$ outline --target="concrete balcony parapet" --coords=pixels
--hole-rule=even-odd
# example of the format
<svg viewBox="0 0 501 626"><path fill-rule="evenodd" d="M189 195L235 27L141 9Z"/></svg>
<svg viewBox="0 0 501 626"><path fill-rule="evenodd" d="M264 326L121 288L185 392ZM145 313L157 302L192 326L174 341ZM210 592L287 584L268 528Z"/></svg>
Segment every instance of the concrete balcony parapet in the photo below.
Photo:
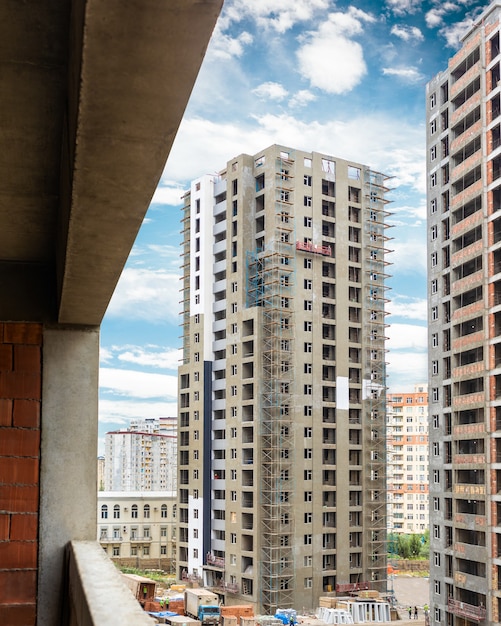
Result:
<svg viewBox="0 0 501 626"><path fill-rule="evenodd" d="M460 514L458 513L454 515L454 524L459 526L459 525L470 528L474 527L483 528L487 525L485 516L476 515L470 514Z"/></svg>
<svg viewBox="0 0 501 626"><path fill-rule="evenodd" d="M482 360L481 362L471 364L462 366L461 367L453 368L452 373L452 377L455 379L460 379L481 374L485 372L485 366Z"/></svg>
<svg viewBox="0 0 501 626"><path fill-rule="evenodd" d="M483 224L483 215L482 211L477 211L464 219L459 222L455 224L451 227L451 238L456 238L459 234L467 232L477 225Z"/></svg>
<svg viewBox="0 0 501 626"><path fill-rule="evenodd" d="M482 252L483 248L483 244L482 240L478 240L472 244L458 251L453 253L451 257L451 263L454 268L461 264L465 262L478 256Z"/></svg>
<svg viewBox="0 0 501 626"><path fill-rule="evenodd" d="M479 75L481 67L479 60L455 82L451 85L450 92L450 99L452 100L468 85L473 81L475 77Z"/></svg>
<svg viewBox="0 0 501 626"><path fill-rule="evenodd" d="M152 626L155 622L141 607L123 580L121 574L105 554L97 541L71 541L66 547L67 559L67 583L68 594L65 599L66 617L64 623L70 626L108 626L113 623L121 626Z"/></svg>
<svg viewBox="0 0 501 626"><path fill-rule="evenodd" d="M480 270L463 278L457 280L455 285L454 294L458 294L471 289L476 286L482 285L483 279L483 274L481 270Z"/></svg>
<svg viewBox="0 0 501 626"><path fill-rule="evenodd" d="M476 136L479 135L482 130L482 120L478 120L464 132L462 133L456 138L451 141L450 148L450 153L453 154L466 145Z"/></svg>
<svg viewBox="0 0 501 626"><path fill-rule="evenodd" d="M475 434L480 435L486 432L485 425L482 421L481 423L475 423L459 425L453 428L453 435L457 437L468 435L473 435Z"/></svg>
<svg viewBox="0 0 501 626"><path fill-rule="evenodd" d="M472 496L481 495L485 495L486 491L486 488L484 484L455 484L453 490L453 494ZM455 544L455 548L456 552L460 552L464 553L464 545L460 544Z"/></svg>
<svg viewBox="0 0 501 626"><path fill-rule="evenodd" d="M460 308L453 312L451 321L454 323L457 323L472 316L473 314L478 313L483 313L484 309L484 304L483 300L479 300L479 301L467 306ZM453 296L455 295L453 292Z"/></svg>
<svg viewBox="0 0 501 626"><path fill-rule="evenodd" d="M453 410L458 410L470 406L479 404L483 402L485 398L484 392L480 392L476 393L467 394L462 396L456 396L453 401L453 405L452 406Z"/></svg>
<svg viewBox="0 0 501 626"><path fill-rule="evenodd" d="M465 454L459 455L453 455L453 464L460 465L484 465L486 461L486 458L484 454Z"/></svg>
<svg viewBox="0 0 501 626"><path fill-rule="evenodd" d="M452 168L450 179L450 182L453 183L462 177L482 162L482 152L478 150L474 153L457 166Z"/></svg>
<svg viewBox="0 0 501 626"><path fill-rule="evenodd" d="M450 210L453 211L458 208L465 204L470 200L481 193L483 189L483 183L482 179L477 180L477 181L460 192L452 198L451 203Z"/></svg>
<svg viewBox="0 0 501 626"><path fill-rule="evenodd" d="M453 127L464 117L474 109L479 106L482 102L482 92L483 91L479 90L469 98L459 107L452 113L450 121L450 125Z"/></svg>

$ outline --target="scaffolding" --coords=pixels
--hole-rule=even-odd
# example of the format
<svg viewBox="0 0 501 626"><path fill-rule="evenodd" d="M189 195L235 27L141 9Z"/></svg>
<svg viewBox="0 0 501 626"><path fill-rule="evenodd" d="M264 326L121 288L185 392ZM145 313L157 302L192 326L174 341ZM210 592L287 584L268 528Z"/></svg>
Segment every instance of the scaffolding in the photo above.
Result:
<svg viewBox="0 0 501 626"><path fill-rule="evenodd" d="M389 190L386 184L389 177L367 168L364 173L364 190L366 198L364 222L365 226L365 253L369 256L366 260L365 301L365 308L368 318L364 326L366 334L365 341L366 353L364 379L368 382L364 391L367 407L364 435L366 445L370 455L369 474L369 499L365 514L365 526L368 530L367 568L369 573L371 586L381 591L387 591L387 532L386 517L387 513L386 490L386 367L385 330L388 325L385 322L385 306L388 301L386 280L389 276L387 269L390 263L384 258L389 251L386 246L390 238L386 234L387 224L386 219L390 214L386 208L388 201L384 196Z"/></svg>
<svg viewBox="0 0 501 626"><path fill-rule="evenodd" d="M292 294L295 270L295 251L293 205L294 159L281 155L275 160L274 232L268 232L267 242L247 257L248 306L261 307L262 351L260 405L261 494L261 536L260 578L261 608L267 614L274 614L277 608L292 608L294 604L294 539L293 483L294 449L292 421L294 372L293 366L294 314Z"/></svg>

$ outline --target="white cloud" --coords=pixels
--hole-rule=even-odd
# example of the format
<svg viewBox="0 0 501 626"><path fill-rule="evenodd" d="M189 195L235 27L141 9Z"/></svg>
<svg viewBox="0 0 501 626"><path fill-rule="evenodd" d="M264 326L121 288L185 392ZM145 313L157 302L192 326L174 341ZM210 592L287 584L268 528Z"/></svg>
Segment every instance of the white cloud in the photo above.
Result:
<svg viewBox="0 0 501 626"><path fill-rule="evenodd" d="M185 193L185 189L174 182L164 180L160 182L156 189L152 199L151 204L166 205L175 206L177 205L182 206L182 197Z"/></svg>
<svg viewBox="0 0 501 626"><path fill-rule="evenodd" d="M414 392L414 385L427 382L428 375L427 364L427 353L408 352L390 353L388 366L386 371L387 375L386 383L391 393L400 392Z"/></svg>
<svg viewBox="0 0 501 626"><path fill-rule="evenodd" d="M412 206L404 204L404 199L399 197L397 192L393 198L396 205L395 211L392 215L389 221L395 226L404 225L408 228L408 222L409 218L415 220L415 224L424 224L426 221L426 202L421 202L416 206Z"/></svg>
<svg viewBox="0 0 501 626"><path fill-rule="evenodd" d="M177 376L164 374L152 373L136 370L130 370L105 367L101 367L99 374L99 388L107 395L111 394L121 397L157 400L166 400L174 401L177 397Z"/></svg>
<svg viewBox="0 0 501 626"><path fill-rule="evenodd" d="M392 26L390 33L406 42L413 41L411 40L420 41L424 40L424 37L420 29L414 26L405 26L407 25L400 26L396 24Z"/></svg>
<svg viewBox="0 0 501 626"><path fill-rule="evenodd" d="M348 160L354 160L365 164L396 178L390 182L392 187L402 184L413 186L421 184L421 173L424 169L423 151L424 147L424 130L402 122L395 124L394 118L368 114L361 117L354 117L345 121L331 120L323 123L317 122L306 123L287 115L278 116L270 115L263 116L258 120L270 143L276 142L301 148L331 154L335 145L335 156L341 155ZM424 188L420 186L417 190L422 192ZM272 136L274 141L269 141Z"/></svg>
<svg viewBox="0 0 501 626"><path fill-rule="evenodd" d="M424 229L422 229L423 240L412 238L406 240L402 237L391 241L388 245L394 251L387 257L398 270L400 276L409 274L426 276L427 268L426 245L424 238Z"/></svg>
<svg viewBox="0 0 501 626"><path fill-rule="evenodd" d="M337 12L330 14L328 20L322 23L317 31L307 33L301 38L300 45L297 51L298 67L301 76L310 82L312 86L333 94L341 94L351 91L361 80L367 71L364 59L362 46L351 38L363 32L362 23L375 21L374 17L369 14L359 10L351 8L348 12L342 13Z"/></svg>
<svg viewBox="0 0 501 626"><path fill-rule="evenodd" d="M144 418L157 418L161 416L173 417L177 417L177 402L170 402L146 401L129 399L125 400L114 398L115 399L100 398L99 403L99 424L110 424L108 430L113 430L128 427L131 419Z"/></svg>
<svg viewBox="0 0 501 626"><path fill-rule="evenodd" d="M425 14L425 20L428 28L436 28L440 27L439 34L445 38L447 46L456 49L460 47L460 41L469 29L473 26L475 18L481 13L483 7L477 7L461 21L452 22L452 20L448 22L446 18L450 14L458 11L469 4L468 0L460 0L456 2L437 2L436 5Z"/></svg>
<svg viewBox="0 0 501 626"><path fill-rule="evenodd" d="M113 354L112 350L109 349L104 347L100 347L99 355L100 363L107 363L112 361L113 359Z"/></svg>
<svg viewBox="0 0 501 626"><path fill-rule="evenodd" d="M165 258L175 262L176 270L179 266L179 247L170 245L154 244L149 244L144 246L144 248L140 248L140 250L145 250L145 252L152 252L156 258L162 258L162 265L165 266Z"/></svg>
<svg viewBox="0 0 501 626"><path fill-rule="evenodd" d="M382 72L385 75L395 76L409 82L415 83L423 80L424 76L417 68L413 67L407 67L405 68L383 68Z"/></svg>
<svg viewBox="0 0 501 626"><path fill-rule="evenodd" d="M386 0L386 4L392 12L396 15L414 14L421 8L422 0Z"/></svg>
<svg viewBox="0 0 501 626"><path fill-rule="evenodd" d="M388 339L385 346L390 350L408 350L410 349L427 352L427 327L423 326L410 324L395 323L389 325L386 331Z"/></svg>
<svg viewBox="0 0 501 626"><path fill-rule="evenodd" d="M180 309L179 301L180 297L179 291L180 287L179 279L180 274L163 270L158 270L131 268L126 268L121 276L106 313L107 318L124 317L131 319L139 319L150 322L177 322Z"/></svg>
<svg viewBox="0 0 501 626"><path fill-rule="evenodd" d="M275 82L265 82L260 85L253 90L253 93L257 95L259 98L280 101L286 98L288 94L287 90L280 84Z"/></svg>
<svg viewBox="0 0 501 626"><path fill-rule="evenodd" d="M434 8L426 13L425 18L426 23L429 28L433 28L439 26L442 22L444 12L436 8Z"/></svg>
<svg viewBox="0 0 501 626"><path fill-rule="evenodd" d="M392 392L399 391L413 391L414 385L427 381L427 327L423 326L395 323L387 328L386 333L389 338L386 343L386 347L389 351L387 358L387 385Z"/></svg>
<svg viewBox="0 0 501 626"><path fill-rule="evenodd" d="M303 150L323 152L364 163L395 178L390 186L407 185L425 194L425 134L424 125L411 124L401 119L397 125L393 115L385 116L368 112L362 116L354 115L350 118L305 122L292 115L262 115L253 120L253 124L247 122L241 125L229 123L216 123L198 118L186 118L179 133L180 141L175 143L164 176L171 180L191 180L205 173L215 173L217 169L223 169L229 157L243 153L253 154L267 146L275 143L292 146Z"/></svg>
<svg viewBox="0 0 501 626"><path fill-rule="evenodd" d="M126 348L117 355L118 360L143 366L177 370L182 356L181 350L170 348L166 349L148 345L146 346L133 346Z"/></svg>
<svg viewBox="0 0 501 626"><path fill-rule="evenodd" d="M289 102L289 106L292 108L297 108L306 106L317 99L317 96L312 93L311 91L307 90L300 90L293 95Z"/></svg>
<svg viewBox="0 0 501 626"><path fill-rule="evenodd" d="M247 32L240 33L237 37L233 37L222 32L220 27L216 27L211 41L209 54L217 59L229 59L241 57L244 53L246 48L253 42L253 36Z"/></svg>
<svg viewBox="0 0 501 626"><path fill-rule="evenodd" d="M223 29L229 29L233 23L237 23L245 19L251 19L255 21L258 29L273 30L279 33L284 33L295 25L312 19L315 14L328 8L330 0L285 0L254 0L250 2L246 0L231 0L226 3L219 21Z"/></svg>
<svg viewBox="0 0 501 626"><path fill-rule="evenodd" d="M391 301L388 306L388 310L391 315L387 320L390 324L390 328L403 325L393 324L390 322L395 316L404 319L421 320L419 321L427 322L427 303L426 299L414 298L397 294L391 294L390 299Z"/></svg>
<svg viewBox="0 0 501 626"><path fill-rule="evenodd" d="M449 25L444 26L439 32L446 40L447 46L453 48L459 48L461 43L462 38L471 27L473 24L473 19L464 19L466 20Z"/></svg>

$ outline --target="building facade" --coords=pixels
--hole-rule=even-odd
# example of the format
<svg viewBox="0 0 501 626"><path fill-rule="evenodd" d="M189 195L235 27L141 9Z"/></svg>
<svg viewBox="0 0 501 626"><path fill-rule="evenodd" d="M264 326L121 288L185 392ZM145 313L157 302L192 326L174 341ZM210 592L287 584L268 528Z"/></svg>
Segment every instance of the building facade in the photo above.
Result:
<svg viewBox="0 0 501 626"><path fill-rule="evenodd" d="M199 577L229 604L252 603L258 613L269 613L278 607L317 607L320 594L366 587L386 588L385 402L385 332L386 222L385 176L362 165L318 153L310 153L274 145L253 156L243 154L229 161L222 173L194 180L184 198L183 311L183 362L179 372L178 479L179 490L178 575Z"/></svg>
<svg viewBox="0 0 501 626"><path fill-rule="evenodd" d="M164 571L174 573L175 569L176 541L176 512L177 508L175 492L156 491L138 492L103 492L98 492L98 515L97 524L98 534L97 538L107 555L115 562L121 565L141 569L160 569Z"/></svg>
<svg viewBox="0 0 501 626"><path fill-rule="evenodd" d="M414 393L397 392L387 395L387 486L388 508L388 533L423 534L429 529L429 487L428 464L429 460L428 445L428 400L427 385L415 385Z"/></svg>
<svg viewBox="0 0 501 626"><path fill-rule="evenodd" d="M105 437L105 461L104 484L106 491L150 491L160 490L175 491L177 483L176 467L177 461L177 443L176 420L172 418L147 418L143 420L133 420L128 430L108 432Z"/></svg>
<svg viewBox="0 0 501 626"><path fill-rule="evenodd" d="M495 1L483 12L463 39L462 47L449 61L448 68L432 79L427 87L428 251L430 440L431 619L436 625L500 624L501 596L501 478L501 293L500 265L501 259L501 158L500 29L501 3Z"/></svg>

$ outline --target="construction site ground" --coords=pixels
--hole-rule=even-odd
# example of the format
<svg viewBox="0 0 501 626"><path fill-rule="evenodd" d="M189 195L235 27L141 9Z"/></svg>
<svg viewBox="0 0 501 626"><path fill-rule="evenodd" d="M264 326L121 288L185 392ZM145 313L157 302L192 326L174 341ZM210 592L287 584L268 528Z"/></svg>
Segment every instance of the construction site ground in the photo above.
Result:
<svg viewBox="0 0 501 626"><path fill-rule="evenodd" d="M399 575L393 577L393 590L396 603L396 608L400 618L398 621L388 622L377 622L382 626L389 624L401 626L425 626L425 620L423 607L430 604L429 595L429 578L414 576ZM298 621L306 626L324 626L324 623L316 619L298 615ZM408 609L410 605L414 610L414 606L418 606L418 619L409 619ZM166 595L171 595L160 586L156 593L161 596Z"/></svg>
<svg viewBox="0 0 501 626"><path fill-rule="evenodd" d="M384 626L392 624L395 626L425 626L425 617L423 607L429 604L429 579L422 577L400 575L394 577L393 586L394 596L396 600L396 608L400 619L389 622L378 622L379 625ZM307 626L324 626L324 622L313 618L298 616L299 622ZM410 605L413 612L416 605L418 608L418 619L409 619L408 609Z"/></svg>
<svg viewBox="0 0 501 626"><path fill-rule="evenodd" d="M396 599L396 606L401 619L398 623L402 626L424 624L425 622L423 607L430 604L429 593L429 578L414 576L399 575L394 577L393 584L394 595ZM418 606L418 620L413 619L409 620L408 611L409 606L413 607Z"/></svg>

